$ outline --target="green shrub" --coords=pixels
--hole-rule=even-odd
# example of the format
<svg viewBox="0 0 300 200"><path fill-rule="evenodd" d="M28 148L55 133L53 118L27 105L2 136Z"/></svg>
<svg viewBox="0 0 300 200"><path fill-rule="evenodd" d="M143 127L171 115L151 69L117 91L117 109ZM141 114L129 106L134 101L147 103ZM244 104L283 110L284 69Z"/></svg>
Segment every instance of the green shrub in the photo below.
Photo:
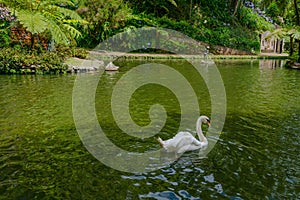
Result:
<svg viewBox="0 0 300 200"><path fill-rule="evenodd" d="M82 48L72 47L62 46L58 46L56 49L56 54L58 54L62 57L66 58L67 57L75 57L79 58L84 59L86 58L88 54L87 50L86 50Z"/></svg>
<svg viewBox="0 0 300 200"><path fill-rule="evenodd" d="M0 48L7 47L9 46L10 42L9 28L10 22L4 19L3 18L3 17L8 18L10 18L10 14L9 16L8 13L3 14L3 13L0 12L1 15L0 20Z"/></svg>
<svg viewBox="0 0 300 200"><path fill-rule="evenodd" d="M2 48L0 51L0 74L16 74L39 73L43 74L52 73L65 73L67 69L67 65L64 64L65 55L54 52L47 52L39 53L36 51L32 51L23 49L11 48Z"/></svg>
<svg viewBox="0 0 300 200"><path fill-rule="evenodd" d="M267 22L264 18L260 17L258 14L253 12L251 8L243 7L241 9L240 8L239 17L241 25L245 26L252 30L273 30L274 28L274 27L271 23Z"/></svg>
<svg viewBox="0 0 300 200"><path fill-rule="evenodd" d="M8 31L5 29L0 29L0 48L7 47L8 47L10 43L10 39Z"/></svg>
<svg viewBox="0 0 300 200"><path fill-rule="evenodd" d="M172 29L181 32L186 35L196 40L208 43L212 45L218 45L245 51L251 52L255 51L259 51L260 45L259 37L258 33L254 31L250 31L246 28L242 27L220 26L210 29L211 28L206 28L200 25L196 27L189 23L185 21L174 21L168 18L165 17L157 19L158 24L162 27Z"/></svg>

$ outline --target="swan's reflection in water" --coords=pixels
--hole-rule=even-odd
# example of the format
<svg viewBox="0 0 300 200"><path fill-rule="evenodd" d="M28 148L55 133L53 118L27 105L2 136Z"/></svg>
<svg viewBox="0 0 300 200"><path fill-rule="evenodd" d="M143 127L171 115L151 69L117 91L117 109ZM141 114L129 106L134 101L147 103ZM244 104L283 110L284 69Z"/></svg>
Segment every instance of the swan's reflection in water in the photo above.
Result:
<svg viewBox="0 0 300 200"><path fill-rule="evenodd" d="M238 197L230 196L224 192L222 184L216 180L216 174L213 172L208 170L205 166L208 165L208 161L207 157L202 157L205 153L205 149L199 149L201 150L190 151L183 154L179 154L174 152L167 152L163 150L160 151L160 161L166 164L167 162L174 161L170 164L158 170L146 173L136 174L127 176L122 174L121 179L129 179L134 182L133 186L139 187L145 184L149 187L153 188L151 192L141 193L138 195L139 199L200 199L199 194L201 194L204 187L213 188L217 192L219 196L234 198L238 199ZM197 192L197 194L193 193L190 193L190 191L184 187L180 189L180 185L189 185L194 188ZM129 191L128 196L130 196Z"/></svg>
<svg viewBox="0 0 300 200"><path fill-rule="evenodd" d="M207 146L197 150L196 150L184 153L172 152L167 152L166 150L162 149L160 151L160 162L164 164L161 166L166 166L169 164L179 160L181 157L186 160L186 159L190 159L191 162L197 162L202 160L203 159L207 158L207 151L208 147ZM189 156L186 156L187 155L189 155Z"/></svg>

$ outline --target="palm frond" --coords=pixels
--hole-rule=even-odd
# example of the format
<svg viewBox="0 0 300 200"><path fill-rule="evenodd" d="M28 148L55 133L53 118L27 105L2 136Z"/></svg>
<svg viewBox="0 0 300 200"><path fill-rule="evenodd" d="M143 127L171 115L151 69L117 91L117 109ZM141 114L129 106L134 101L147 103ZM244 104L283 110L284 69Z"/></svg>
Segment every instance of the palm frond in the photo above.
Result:
<svg viewBox="0 0 300 200"><path fill-rule="evenodd" d="M273 37L278 38L278 39L281 38L287 34L287 30L283 28L279 28L275 30L266 36L266 39L269 39Z"/></svg>
<svg viewBox="0 0 300 200"><path fill-rule="evenodd" d="M293 38L297 39L298 41L300 38L300 32L298 31L297 31L293 34Z"/></svg>
<svg viewBox="0 0 300 200"><path fill-rule="evenodd" d="M290 29L287 33L287 34L292 35L297 31L294 29Z"/></svg>

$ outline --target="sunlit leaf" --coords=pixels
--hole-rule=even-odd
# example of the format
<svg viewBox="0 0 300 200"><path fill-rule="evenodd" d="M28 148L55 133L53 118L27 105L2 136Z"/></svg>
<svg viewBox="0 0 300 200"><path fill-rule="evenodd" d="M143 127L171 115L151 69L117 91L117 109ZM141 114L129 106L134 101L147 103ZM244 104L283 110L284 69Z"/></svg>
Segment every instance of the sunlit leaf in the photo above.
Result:
<svg viewBox="0 0 300 200"><path fill-rule="evenodd" d="M27 30L28 31L34 34L36 33L40 33L47 29L47 24L46 19L41 13L37 12L30 12L26 10L21 10L17 12L16 11L16 16L17 16L19 21Z"/></svg>
<svg viewBox="0 0 300 200"><path fill-rule="evenodd" d="M170 3L176 7L177 7L177 2L176 4L175 0L168 0Z"/></svg>

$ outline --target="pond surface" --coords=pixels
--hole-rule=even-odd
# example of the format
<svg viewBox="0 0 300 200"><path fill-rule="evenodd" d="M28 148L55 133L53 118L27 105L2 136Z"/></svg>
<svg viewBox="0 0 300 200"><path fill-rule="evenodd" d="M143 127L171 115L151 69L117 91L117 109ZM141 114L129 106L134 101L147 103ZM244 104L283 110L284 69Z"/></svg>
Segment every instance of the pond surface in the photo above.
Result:
<svg viewBox="0 0 300 200"><path fill-rule="evenodd" d="M26 76L0 76L0 199L201 199L300 199L300 71L282 68L282 61L262 60L232 60L216 62L225 85L227 102L227 113L224 127L218 142L206 157L199 157L199 151L186 152L174 162L160 169L145 173L133 173L118 171L103 164L91 155L82 143L76 129L72 114L72 92L76 75ZM173 92L157 84L148 84L135 91L130 100L130 114L137 125L144 126L150 122L149 115L150 106L157 103L163 105L167 113L166 123L159 133L150 138L134 138L121 131L114 121L110 104L110 97L117 81L129 70L136 66L148 62L142 60L138 61L120 61L116 63L121 67L118 73L103 73L97 89L95 105L99 122L110 140L121 148L134 152L158 150L157 136L167 139L173 137L178 130L180 119L180 105ZM210 96L204 82L188 64L178 61L155 61L172 67L188 78L197 95L201 113L210 116L211 108ZM194 133L195 126L191 126L189 130ZM203 126L204 134L209 129Z"/></svg>

